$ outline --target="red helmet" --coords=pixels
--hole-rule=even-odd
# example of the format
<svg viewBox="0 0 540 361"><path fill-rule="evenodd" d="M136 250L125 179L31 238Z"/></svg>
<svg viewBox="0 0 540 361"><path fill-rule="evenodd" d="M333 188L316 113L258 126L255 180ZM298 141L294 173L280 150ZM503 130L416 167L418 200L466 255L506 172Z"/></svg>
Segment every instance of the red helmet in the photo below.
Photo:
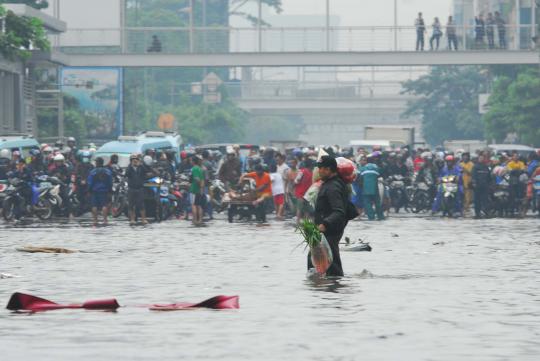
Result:
<svg viewBox="0 0 540 361"><path fill-rule="evenodd" d="M454 161L455 159L453 155L447 155L445 158L446 161Z"/></svg>

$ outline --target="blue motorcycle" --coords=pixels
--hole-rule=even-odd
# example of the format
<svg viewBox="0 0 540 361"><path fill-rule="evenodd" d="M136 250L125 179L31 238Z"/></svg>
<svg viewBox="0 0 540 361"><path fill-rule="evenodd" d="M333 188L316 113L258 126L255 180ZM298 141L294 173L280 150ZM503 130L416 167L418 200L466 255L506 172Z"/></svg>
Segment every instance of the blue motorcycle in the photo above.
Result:
<svg viewBox="0 0 540 361"><path fill-rule="evenodd" d="M50 182L46 182L46 179L39 179L35 182L28 183L18 178L13 178L9 180L9 185L5 191L5 195L2 206L3 212L3 216L6 221L10 221L14 219L19 219L22 215L35 216L42 220L47 220L51 218L53 214L53 204L51 200L54 196L53 192L54 187Z"/></svg>
<svg viewBox="0 0 540 361"><path fill-rule="evenodd" d="M174 214L177 207L175 196L171 194L169 190L171 185L172 184L160 177L155 177L150 179L144 184L145 190L145 206L148 217L153 217L158 222L166 220Z"/></svg>

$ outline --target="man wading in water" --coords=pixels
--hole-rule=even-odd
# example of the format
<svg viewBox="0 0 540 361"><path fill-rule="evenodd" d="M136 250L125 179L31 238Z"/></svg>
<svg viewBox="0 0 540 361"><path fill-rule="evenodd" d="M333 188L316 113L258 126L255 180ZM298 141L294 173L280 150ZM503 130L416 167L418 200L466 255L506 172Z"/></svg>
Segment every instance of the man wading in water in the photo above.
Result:
<svg viewBox="0 0 540 361"><path fill-rule="evenodd" d="M356 210L351 203L349 207L349 196L346 184L338 175L336 158L328 156L323 156L318 163L319 175L323 183L320 188L315 207L315 222L318 226L319 230L324 234L330 245L333 256L333 262L325 274L328 276L344 276L339 251L339 243L349 219L351 219L357 216ZM308 255L308 269L313 268L310 255Z"/></svg>

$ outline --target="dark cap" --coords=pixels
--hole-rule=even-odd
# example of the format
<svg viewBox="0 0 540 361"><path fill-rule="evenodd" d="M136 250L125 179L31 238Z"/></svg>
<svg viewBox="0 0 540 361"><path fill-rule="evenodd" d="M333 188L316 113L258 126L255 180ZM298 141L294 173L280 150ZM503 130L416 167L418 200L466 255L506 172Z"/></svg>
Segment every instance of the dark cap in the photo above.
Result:
<svg viewBox="0 0 540 361"><path fill-rule="evenodd" d="M320 168L324 168L322 167L328 168L334 171L337 171L337 162L335 158L330 156L324 156L318 161L317 166Z"/></svg>
<svg viewBox="0 0 540 361"><path fill-rule="evenodd" d="M254 171L257 172L263 172L264 170L263 166L260 164L256 164L254 167Z"/></svg>

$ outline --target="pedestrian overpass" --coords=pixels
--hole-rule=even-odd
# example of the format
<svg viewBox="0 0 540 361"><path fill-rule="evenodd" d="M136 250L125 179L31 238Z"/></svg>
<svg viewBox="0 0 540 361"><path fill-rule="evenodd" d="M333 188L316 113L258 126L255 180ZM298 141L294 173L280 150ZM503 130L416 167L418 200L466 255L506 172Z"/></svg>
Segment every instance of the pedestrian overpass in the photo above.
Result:
<svg viewBox="0 0 540 361"><path fill-rule="evenodd" d="M495 46L490 50L485 42L475 42L474 27L465 26L457 28L459 51L448 51L446 37L441 38L439 50L429 50L430 39L426 35L424 51L415 51L416 31L415 27L371 27L267 28L203 28L167 27L107 29L69 29L66 33L54 36L51 60L70 66L121 67L276 67L317 66L417 66L462 65L529 64L540 64L540 51L533 40L535 30L531 25L507 26L504 36L508 47L503 48L497 47L501 40L497 31L494 36ZM155 35L160 43L161 52L152 51L151 45Z"/></svg>

